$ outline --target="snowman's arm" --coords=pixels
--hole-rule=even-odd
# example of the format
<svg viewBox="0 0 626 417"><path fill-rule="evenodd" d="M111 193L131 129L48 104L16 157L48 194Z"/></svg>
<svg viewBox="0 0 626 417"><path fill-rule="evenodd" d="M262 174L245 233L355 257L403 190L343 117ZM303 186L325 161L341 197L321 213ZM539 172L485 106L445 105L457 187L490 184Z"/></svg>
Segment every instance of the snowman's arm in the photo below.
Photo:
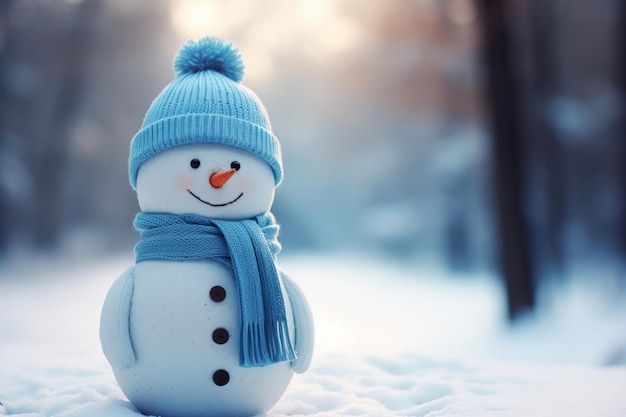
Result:
<svg viewBox="0 0 626 417"><path fill-rule="evenodd" d="M134 286L134 267L130 267L117 279L111 287L106 297L101 315L100 326L100 338L104 354L113 368L126 368L134 365L136 359L130 333L130 310Z"/></svg>
<svg viewBox="0 0 626 417"><path fill-rule="evenodd" d="M311 311L308 303L304 295L298 285L287 275L281 270L281 275L285 289L290 300L294 317L295 327L295 348L297 355L297 359L292 362L292 367L295 373L303 373L309 368L312 358L314 342L314 324Z"/></svg>

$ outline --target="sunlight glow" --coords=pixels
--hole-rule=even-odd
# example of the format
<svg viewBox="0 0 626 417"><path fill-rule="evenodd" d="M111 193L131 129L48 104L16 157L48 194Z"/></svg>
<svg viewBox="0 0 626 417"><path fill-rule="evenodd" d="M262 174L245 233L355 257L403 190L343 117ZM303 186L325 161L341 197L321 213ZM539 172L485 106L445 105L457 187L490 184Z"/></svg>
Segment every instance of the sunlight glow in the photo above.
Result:
<svg viewBox="0 0 626 417"><path fill-rule="evenodd" d="M171 20L173 25L176 30L190 37L196 37L206 31L206 28L215 26L218 21L219 10L216 2L199 0L185 0L172 3Z"/></svg>
<svg viewBox="0 0 626 417"><path fill-rule="evenodd" d="M454 22L460 25L464 25L471 24L475 19L475 11L472 4L470 0L454 0L448 3L448 11L450 19Z"/></svg>
<svg viewBox="0 0 626 417"><path fill-rule="evenodd" d="M312 59L317 63L331 62L332 57L355 45L359 38L359 28L357 22L338 11L340 2L328 0L276 0L271 7L252 0L243 0L235 2L224 0L170 0L170 18L172 26L183 40L211 35L235 41L244 56L247 69L245 78L262 79L271 76L275 66L275 58L278 54L286 53L298 58Z"/></svg>

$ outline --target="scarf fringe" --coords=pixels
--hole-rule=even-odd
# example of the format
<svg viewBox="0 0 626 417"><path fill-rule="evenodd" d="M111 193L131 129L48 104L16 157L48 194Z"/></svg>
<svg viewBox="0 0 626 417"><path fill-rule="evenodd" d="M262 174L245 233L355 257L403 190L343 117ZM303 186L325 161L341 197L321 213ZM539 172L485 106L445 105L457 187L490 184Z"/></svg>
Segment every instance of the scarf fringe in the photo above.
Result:
<svg viewBox="0 0 626 417"><path fill-rule="evenodd" d="M267 344L262 324L256 323L248 323L241 328L242 342L241 340L240 365L243 367L265 366L271 363L266 347Z"/></svg>
<svg viewBox="0 0 626 417"><path fill-rule="evenodd" d="M269 347L272 357L275 362L294 361L297 357L297 356L292 346L287 323L286 321L280 321L272 325L270 324L266 325L266 329L273 329L274 333L271 337L267 338L272 342Z"/></svg>
<svg viewBox="0 0 626 417"><path fill-rule="evenodd" d="M294 361L297 357L292 345L286 320L271 324L269 323L264 326L258 323L249 324L242 329L242 339L240 357L240 365L243 367L258 367L286 361Z"/></svg>

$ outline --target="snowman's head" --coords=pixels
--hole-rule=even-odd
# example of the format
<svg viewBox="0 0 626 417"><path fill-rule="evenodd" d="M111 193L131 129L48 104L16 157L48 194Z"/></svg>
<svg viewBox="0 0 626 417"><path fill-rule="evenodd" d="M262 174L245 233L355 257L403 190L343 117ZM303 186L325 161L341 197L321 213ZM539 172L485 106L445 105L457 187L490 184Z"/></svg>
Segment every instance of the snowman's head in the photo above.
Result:
<svg viewBox="0 0 626 417"><path fill-rule="evenodd" d="M155 99L146 114L142 127L132 140L129 161L130 184L136 189L142 211L180 214L191 213L213 218L238 219L262 214L271 208L275 187L281 182L283 173L280 145L273 133L266 110L258 97L249 89L241 84L244 65L238 51L233 45L218 38L203 38L196 42L191 40L179 50L174 62L176 76Z"/></svg>
<svg viewBox="0 0 626 417"><path fill-rule="evenodd" d="M181 146L164 151L145 162L139 170L136 189L140 208L145 212L184 214L195 214L210 218L233 220L251 218L269 211L274 197L274 176L271 168L265 161L243 150L219 144L192 144Z"/></svg>

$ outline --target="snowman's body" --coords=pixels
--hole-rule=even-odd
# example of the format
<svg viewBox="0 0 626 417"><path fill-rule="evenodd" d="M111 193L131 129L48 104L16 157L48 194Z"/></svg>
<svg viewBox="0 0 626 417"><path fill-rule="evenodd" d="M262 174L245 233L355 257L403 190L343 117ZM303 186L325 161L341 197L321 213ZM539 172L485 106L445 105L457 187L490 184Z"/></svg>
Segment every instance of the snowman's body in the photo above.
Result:
<svg viewBox="0 0 626 417"><path fill-rule="evenodd" d="M312 352L312 322L306 301L297 286L284 273L279 275L289 334L298 359L259 366L240 366L241 337L239 289L232 268L211 260L182 260L156 259L143 260L127 270L113 285L108 294L102 311L100 335L104 352L123 391L142 413L167 417L248 416L268 411L285 391L294 371L303 372L309 366ZM196 144L175 147L160 153L143 164L137 180L137 193L140 206L145 213L195 214L208 218L235 221L252 218L268 211L274 196L274 181L272 171L262 160L240 149L214 144Z"/></svg>
<svg viewBox="0 0 626 417"><path fill-rule="evenodd" d="M236 284L231 271L218 263L198 261L145 261L135 265L130 321L133 337L132 341L137 361L133 366L115 370L115 375L124 392L140 411L147 414L176 416L230 415L234 416L251 415L267 410L277 402L289 383L292 375L291 364L286 362L261 367L245 368L239 366L239 309ZM289 306L288 317L293 317Z"/></svg>

